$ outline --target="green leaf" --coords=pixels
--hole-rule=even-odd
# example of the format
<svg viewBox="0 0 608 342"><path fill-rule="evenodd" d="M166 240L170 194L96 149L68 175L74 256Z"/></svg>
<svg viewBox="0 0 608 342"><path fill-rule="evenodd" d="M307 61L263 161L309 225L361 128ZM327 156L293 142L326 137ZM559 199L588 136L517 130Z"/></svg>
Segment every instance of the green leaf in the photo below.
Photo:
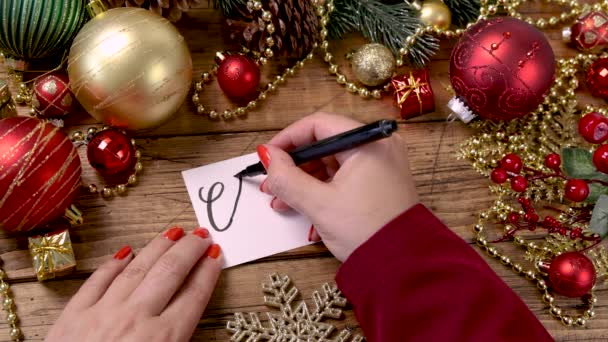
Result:
<svg viewBox="0 0 608 342"><path fill-rule="evenodd" d="M602 193L599 197L593 210L592 215L589 226L590 230L598 234L603 238L608 234L608 195Z"/></svg>
<svg viewBox="0 0 608 342"><path fill-rule="evenodd" d="M563 167L566 174L570 178L587 179L593 179L605 181L608 181L608 175L598 171L594 165L592 159L592 153L586 149L578 148L563 148L562 151Z"/></svg>

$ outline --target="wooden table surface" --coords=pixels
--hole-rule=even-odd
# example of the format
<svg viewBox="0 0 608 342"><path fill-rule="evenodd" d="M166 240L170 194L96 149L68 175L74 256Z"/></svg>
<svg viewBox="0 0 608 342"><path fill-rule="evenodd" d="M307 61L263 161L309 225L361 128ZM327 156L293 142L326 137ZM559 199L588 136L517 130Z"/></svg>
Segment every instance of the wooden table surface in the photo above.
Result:
<svg viewBox="0 0 608 342"><path fill-rule="evenodd" d="M33 272L25 238L0 234L0 252L13 289L23 331L27 340L42 340L70 298L89 275L123 245L129 244L138 250L162 231L176 224L191 229L198 224L180 173L184 170L253 152L258 144L265 142L278 131L298 119L318 111L334 112L368 122L382 118L398 118L398 110L389 96L380 100L366 100L348 93L330 76L322 59L318 56L266 102L245 118L229 122L213 121L197 115L189 100L168 123L152 131L138 133L137 142L142 151L145 170L140 183L129 191L128 196L107 200L91 195L83 195L76 205L84 212L85 224L70 230L78 265L75 273L63 279L38 283ZM478 211L487 207L493 200L487 189L488 181L478 174L464 161L457 160L455 152L460 142L472 134L471 129L458 122L448 123L446 103L449 98L448 60L454 41L442 41L440 50L429 65L437 111L405 122L400 121L400 134L408 141L412 169L422 202L432 209L455 232L473 246L473 226ZM202 341L229 341L229 335L224 326L235 311L269 311L264 305L260 284L272 272L290 275L306 299L324 282L332 281L339 264L321 243L276 255L226 270L196 331L193 340ZM608 336L608 293L604 290L597 291L599 302L596 308L597 317L589 322L587 328L567 328L551 317L535 286L498 263L484 256L501 278L518 293L555 338L561 341L583 341L606 340ZM219 13L209 8L200 8L187 14L177 25L191 47L196 77L212 66L214 52L234 47L223 34L223 20ZM335 43L334 50L342 65L347 64L343 55L365 42L360 36L353 35ZM201 102L223 109L231 105L214 83L204 91ZM577 52L560 41L560 30L545 30L557 56L572 56ZM85 113L79 113L68 120L66 131L84 130L96 122ZM522 9L533 16L555 14L560 9L551 5L531 4ZM288 61L278 60L263 69L265 78L272 77L289 65ZM359 327L351 311L347 310L345 320L336 322L338 326ZM8 325L0 318L0 341L8 340ZM85 161L83 165L85 182L97 176ZM503 250L516 253L512 243L504 243ZM577 302L569 300L564 306L574 309ZM581 101L588 103L593 101L585 94L581 94ZM429 250L428 253L441 253L441 250ZM0 76L5 76L3 67Z"/></svg>

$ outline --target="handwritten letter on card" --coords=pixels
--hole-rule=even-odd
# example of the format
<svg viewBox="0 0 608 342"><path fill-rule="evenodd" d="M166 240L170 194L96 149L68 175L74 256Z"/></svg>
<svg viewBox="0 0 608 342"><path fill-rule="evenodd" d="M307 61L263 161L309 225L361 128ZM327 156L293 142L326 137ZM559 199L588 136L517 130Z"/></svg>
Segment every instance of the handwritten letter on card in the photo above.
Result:
<svg viewBox="0 0 608 342"><path fill-rule="evenodd" d="M233 176L246 167L259 161L256 153L251 154L188 170L182 172L183 177L200 226L208 228L215 243L220 244L226 259L224 267L229 267L309 244L308 233L311 223L304 217L296 212L278 213L269 206L270 196L261 192L259 187L265 176L239 179Z"/></svg>

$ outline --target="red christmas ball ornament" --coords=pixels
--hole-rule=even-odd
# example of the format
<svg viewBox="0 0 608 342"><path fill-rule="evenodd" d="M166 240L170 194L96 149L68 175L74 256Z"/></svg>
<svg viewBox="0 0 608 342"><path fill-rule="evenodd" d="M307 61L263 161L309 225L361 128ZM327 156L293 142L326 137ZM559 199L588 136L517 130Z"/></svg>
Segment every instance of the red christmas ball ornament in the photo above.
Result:
<svg viewBox="0 0 608 342"><path fill-rule="evenodd" d="M257 64L250 58L246 56L237 54L225 56L220 54L217 59L219 64L217 75L218 82L221 88L226 95L231 98L238 101L248 101L254 98L257 93L260 80L260 70Z"/></svg>
<svg viewBox="0 0 608 342"><path fill-rule="evenodd" d="M553 259L550 264L548 271L549 280L551 287L557 293L569 297L581 297L590 291L595 284L596 276L596 272L593 263L588 257L581 253L577 252L567 252L561 254Z"/></svg>
<svg viewBox="0 0 608 342"><path fill-rule="evenodd" d="M608 140L608 119L601 114L597 112L592 112L585 115L579 120L578 125L578 130L582 137L588 142L595 144L600 144Z"/></svg>
<svg viewBox="0 0 608 342"><path fill-rule="evenodd" d="M109 176L121 174L132 171L137 161L135 149L130 138L123 133L115 129L107 129L97 133L92 137L87 146L87 157L91 166L104 176Z"/></svg>
<svg viewBox="0 0 608 342"><path fill-rule="evenodd" d="M579 179L571 179L566 182L565 187L565 197L571 201L576 202L581 202L587 199L590 191L589 187L586 181Z"/></svg>
<svg viewBox="0 0 608 342"><path fill-rule="evenodd" d="M42 117L57 117L66 115L73 111L76 105L76 101L74 96L69 87L69 80L67 74L62 71L56 71L38 78L34 83L32 98L32 106L38 115Z"/></svg>
<svg viewBox="0 0 608 342"><path fill-rule="evenodd" d="M552 49L542 32L526 22L511 17L499 17L488 20L482 20L468 29L452 51L449 70L451 83L457 95L449 101L448 106L455 115L465 122L469 122L477 115L485 119L496 120L509 120L521 117L536 109L553 83L555 72L555 57Z"/></svg>
<svg viewBox="0 0 608 342"><path fill-rule="evenodd" d="M608 58L599 58L588 68L586 75L586 82L589 89L593 96L601 98L608 101Z"/></svg>
<svg viewBox="0 0 608 342"><path fill-rule="evenodd" d="M608 16L606 13L599 11L592 11L580 16L570 28L565 28L562 32L562 36L565 41L570 43L580 50L588 52L593 52L603 49L608 43Z"/></svg>
<svg viewBox="0 0 608 342"><path fill-rule="evenodd" d="M0 120L0 227L10 232L25 231L42 227L51 221L61 216L77 197L81 186L81 163L77 152L71 140L54 125L37 119L20 117L14 117Z"/></svg>
<svg viewBox="0 0 608 342"><path fill-rule="evenodd" d="M607 173L608 175L608 145L601 145L594 151L592 161L597 170L603 173Z"/></svg>

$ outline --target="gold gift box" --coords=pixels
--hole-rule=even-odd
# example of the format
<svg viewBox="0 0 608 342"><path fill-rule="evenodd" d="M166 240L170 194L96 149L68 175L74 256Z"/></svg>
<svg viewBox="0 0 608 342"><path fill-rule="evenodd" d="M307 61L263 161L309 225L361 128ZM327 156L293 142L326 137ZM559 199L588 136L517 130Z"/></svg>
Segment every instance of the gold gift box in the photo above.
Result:
<svg viewBox="0 0 608 342"><path fill-rule="evenodd" d="M0 79L0 119L5 118L12 117L17 115L16 108L14 102L12 101L11 94L9 90L7 81L3 79Z"/></svg>
<svg viewBox="0 0 608 342"><path fill-rule="evenodd" d="M43 281L71 273L76 266L76 262L68 230L60 230L43 235L29 237L29 250L32 257L33 266L39 281Z"/></svg>

